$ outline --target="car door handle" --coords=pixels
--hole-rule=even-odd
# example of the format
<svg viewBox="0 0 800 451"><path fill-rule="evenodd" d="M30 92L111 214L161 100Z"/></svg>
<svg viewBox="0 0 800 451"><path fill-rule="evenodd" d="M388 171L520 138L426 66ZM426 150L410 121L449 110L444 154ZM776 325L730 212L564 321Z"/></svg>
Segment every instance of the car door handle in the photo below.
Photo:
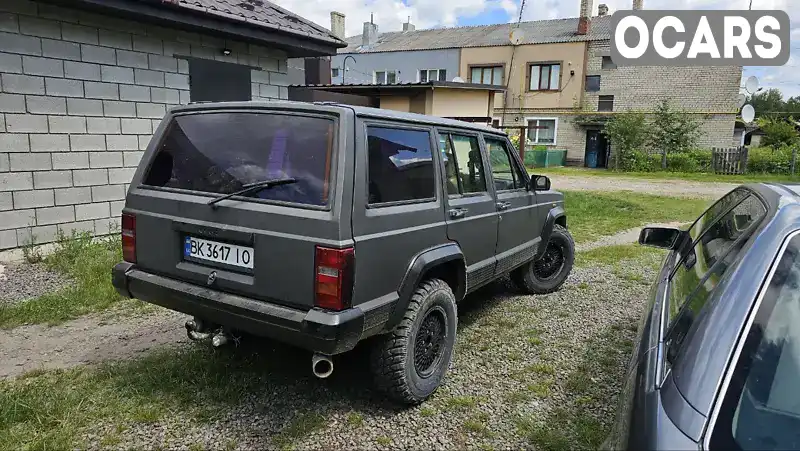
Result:
<svg viewBox="0 0 800 451"><path fill-rule="evenodd" d="M448 211L451 219L457 219L465 217L466 214L468 210L464 208L454 208Z"/></svg>
<svg viewBox="0 0 800 451"><path fill-rule="evenodd" d="M506 210L512 204L509 202L497 202L496 206L498 210Z"/></svg>

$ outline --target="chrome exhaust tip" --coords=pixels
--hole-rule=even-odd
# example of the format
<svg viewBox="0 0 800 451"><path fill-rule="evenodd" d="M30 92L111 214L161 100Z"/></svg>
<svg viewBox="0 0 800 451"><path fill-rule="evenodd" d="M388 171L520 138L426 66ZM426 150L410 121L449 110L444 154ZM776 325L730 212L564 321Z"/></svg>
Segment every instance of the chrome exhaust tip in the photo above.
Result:
<svg viewBox="0 0 800 451"><path fill-rule="evenodd" d="M223 346L229 342L230 340L229 336L226 333L222 332L213 336L212 341L212 346L216 348Z"/></svg>
<svg viewBox="0 0 800 451"><path fill-rule="evenodd" d="M333 372L334 367L332 359L328 356L319 353L315 353L312 358L312 371L315 376L322 379L329 377Z"/></svg>

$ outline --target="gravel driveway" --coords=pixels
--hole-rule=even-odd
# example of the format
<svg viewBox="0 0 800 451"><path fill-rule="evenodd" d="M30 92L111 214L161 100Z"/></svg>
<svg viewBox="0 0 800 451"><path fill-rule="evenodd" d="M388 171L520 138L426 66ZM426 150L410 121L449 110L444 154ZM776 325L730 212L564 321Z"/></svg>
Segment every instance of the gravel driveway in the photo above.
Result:
<svg viewBox="0 0 800 451"><path fill-rule="evenodd" d="M734 183L702 182L679 180L645 179L620 177L607 177L589 176L585 177L553 174L548 176L551 180L553 188L559 190L588 190L611 191L634 191L640 193L678 197L711 198L716 199L722 196L739 185Z"/></svg>
<svg viewBox="0 0 800 451"><path fill-rule="evenodd" d="M193 415L179 411L165 420L121 426L114 418L84 436L92 449L111 449L107 444L123 443L134 448L201 449L258 449L290 446L295 449L461 449L465 448L510 449L548 446L537 442L525 425L558 429L566 426L547 424L552 412L579 401L594 421L606 428L613 415L619 382L630 351L615 351L612 368L603 368L608 380L597 380L588 402L570 384L579 367L587 365L587 346L610 334L630 340L647 294L647 285L622 278L619 273L596 268L576 268L561 291L547 296L524 296L511 293L500 284L474 294L460 306L459 332L455 359L444 386L424 405L404 410L387 404L371 387L363 348L336 358L334 375L328 380L316 380L310 373L310 354L273 343L255 342L234 352L266 363L268 374L259 374L259 389L244 396L244 401L218 405L211 421L197 421ZM645 279L654 277L654 260L643 265ZM205 348L211 361L229 358Z"/></svg>
<svg viewBox="0 0 800 451"><path fill-rule="evenodd" d="M123 317L116 321L94 315L54 327L27 326L0 333L0 377L13 377L34 368L63 368L112 360L133 371L140 356L160 353L168 363L166 378L185 380L196 397L185 399L185 408L171 409L167 416L134 418L111 416L75 437L92 449L143 448L184 449L233 449L242 450L291 447L297 449L510 449L551 447L548 437L564 434L571 447L591 447L572 426L592 424L604 435L612 418L635 327L648 292L648 284L660 259L656 256L621 268L635 268L636 278L612 268L576 268L560 292L544 296L519 295L501 282L475 293L459 305L459 331L454 361L445 383L427 403L410 409L398 409L372 390L364 346L335 358L335 372L329 380L318 380L310 374L310 353L268 341L252 340L237 348L218 350L186 343L182 316L162 309L137 318ZM236 381L247 380L248 386L219 399L219 385ZM137 403L158 403L161 398L181 398L167 382L157 397ZM598 343L621 340L623 347L601 351L607 358L598 358ZM212 413L200 416L192 409L202 402L210 403ZM213 370L196 372L198 359ZM564 419L564 411L581 419Z"/></svg>

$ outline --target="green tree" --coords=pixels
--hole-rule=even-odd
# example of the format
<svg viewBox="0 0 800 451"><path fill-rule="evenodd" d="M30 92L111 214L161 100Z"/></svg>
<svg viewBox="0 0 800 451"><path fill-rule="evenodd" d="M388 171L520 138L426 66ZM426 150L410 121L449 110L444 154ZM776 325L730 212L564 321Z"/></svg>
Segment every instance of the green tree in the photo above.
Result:
<svg viewBox="0 0 800 451"><path fill-rule="evenodd" d="M759 118L757 124L765 134L762 140L762 144L776 149L783 146L796 146L800 141L800 137L796 129L792 118L785 120L777 118Z"/></svg>
<svg viewBox="0 0 800 451"><path fill-rule="evenodd" d="M687 152L696 147L696 143L699 136L699 123L692 115L682 111L673 109L665 98L657 104L654 113L649 143L653 148L659 150L662 156L662 168L666 168L667 153L676 152Z"/></svg>
<svg viewBox="0 0 800 451"><path fill-rule="evenodd" d="M758 92L748 97L748 103L754 107L757 116L771 115L771 113L777 113L786 111L782 93L779 89L772 88L764 91Z"/></svg>
<svg viewBox="0 0 800 451"><path fill-rule="evenodd" d="M607 136L611 143L615 169L626 169L626 161L637 152L642 151L647 142L648 136L648 131L646 119L643 113L630 111L626 111L612 116L610 120L606 123L603 133Z"/></svg>

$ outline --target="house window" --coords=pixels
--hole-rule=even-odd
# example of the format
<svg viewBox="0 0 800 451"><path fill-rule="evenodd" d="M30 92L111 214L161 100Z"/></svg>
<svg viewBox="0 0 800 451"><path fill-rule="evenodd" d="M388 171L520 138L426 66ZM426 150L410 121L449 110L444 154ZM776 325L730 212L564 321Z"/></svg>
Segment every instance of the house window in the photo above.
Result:
<svg viewBox="0 0 800 451"><path fill-rule="evenodd" d="M496 85L503 85L504 71L503 66L486 66L484 67L472 67L470 71L470 82L473 83Z"/></svg>
<svg viewBox="0 0 800 451"><path fill-rule="evenodd" d="M535 144L555 145L556 143L557 119L548 119L532 118L527 120L527 132L528 140Z"/></svg>
<svg viewBox="0 0 800 451"><path fill-rule="evenodd" d="M396 71L376 71L374 74L374 84L396 84Z"/></svg>
<svg viewBox="0 0 800 451"><path fill-rule="evenodd" d="M499 129L500 127L500 123L501 123L500 119L493 119L491 125L494 128Z"/></svg>
<svg viewBox="0 0 800 451"><path fill-rule="evenodd" d="M598 111L602 111L609 112L613 111L614 101L614 95L600 95L598 103Z"/></svg>
<svg viewBox="0 0 800 451"><path fill-rule="evenodd" d="M601 77L597 75L590 76L586 76L586 86L585 88L586 92L596 92L600 91L600 85Z"/></svg>
<svg viewBox="0 0 800 451"><path fill-rule="evenodd" d="M332 78L338 78L340 74L339 73L339 68L332 68L331 70L331 74Z"/></svg>
<svg viewBox="0 0 800 451"><path fill-rule="evenodd" d="M438 81L447 81L445 69L424 69L419 71L419 82Z"/></svg>
<svg viewBox="0 0 800 451"><path fill-rule="evenodd" d="M252 101L251 78L251 67L222 62L190 58L189 63L189 76L190 98L192 102L241 101Z"/></svg>
<svg viewBox="0 0 800 451"><path fill-rule="evenodd" d="M616 69L617 65L613 62L610 56L603 56L602 59L602 69L607 70L612 69Z"/></svg>
<svg viewBox="0 0 800 451"><path fill-rule="evenodd" d="M529 91L552 90L560 90L560 80L561 64L531 64L529 67Z"/></svg>

